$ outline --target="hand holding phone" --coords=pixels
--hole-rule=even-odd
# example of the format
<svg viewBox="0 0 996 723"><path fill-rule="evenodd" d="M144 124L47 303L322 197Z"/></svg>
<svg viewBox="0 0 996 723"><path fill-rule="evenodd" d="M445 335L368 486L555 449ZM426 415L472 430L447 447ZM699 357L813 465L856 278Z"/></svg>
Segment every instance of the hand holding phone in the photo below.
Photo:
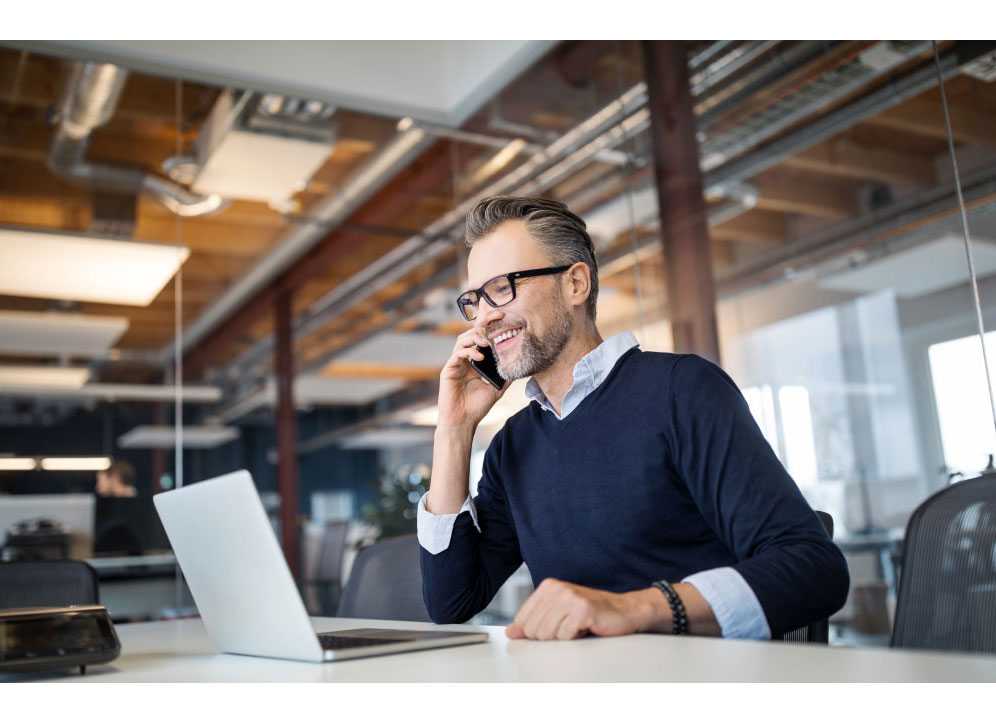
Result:
<svg viewBox="0 0 996 723"><path fill-rule="evenodd" d="M481 361L471 359L470 363L483 379L499 390L503 389L507 382L501 377L498 371L496 359L493 350L490 346L481 346L479 345L475 348L486 357Z"/></svg>

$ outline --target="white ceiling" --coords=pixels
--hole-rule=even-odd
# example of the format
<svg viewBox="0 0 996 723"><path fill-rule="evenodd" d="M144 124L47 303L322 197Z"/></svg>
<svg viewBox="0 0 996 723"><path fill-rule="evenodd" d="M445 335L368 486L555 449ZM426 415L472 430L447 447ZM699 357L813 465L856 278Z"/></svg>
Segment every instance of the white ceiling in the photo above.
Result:
<svg viewBox="0 0 996 723"><path fill-rule="evenodd" d="M556 40L308 40L62 40L58 41L16 41L8 44L58 56L117 63L131 69L211 84L297 95L329 102L359 111L459 125L488 99L551 49Z"/></svg>

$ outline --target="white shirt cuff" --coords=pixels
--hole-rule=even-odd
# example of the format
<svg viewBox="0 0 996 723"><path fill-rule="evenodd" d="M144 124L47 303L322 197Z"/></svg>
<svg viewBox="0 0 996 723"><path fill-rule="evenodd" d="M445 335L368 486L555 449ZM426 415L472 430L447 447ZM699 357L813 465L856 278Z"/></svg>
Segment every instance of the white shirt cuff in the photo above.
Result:
<svg viewBox="0 0 996 723"><path fill-rule="evenodd" d="M771 632L762 608L755 594L741 574L731 567L722 567L696 573L685 578L682 582L692 584L699 592L710 606L721 628L723 637L730 638L759 639L771 639Z"/></svg>
<svg viewBox="0 0 996 723"><path fill-rule="evenodd" d="M458 513L450 514L435 515L427 510L426 504L428 493L425 493L419 500L417 508L417 535L420 545L429 553L435 555L449 548L453 527L458 515L465 511L470 512L475 528L480 532L476 508L469 495Z"/></svg>

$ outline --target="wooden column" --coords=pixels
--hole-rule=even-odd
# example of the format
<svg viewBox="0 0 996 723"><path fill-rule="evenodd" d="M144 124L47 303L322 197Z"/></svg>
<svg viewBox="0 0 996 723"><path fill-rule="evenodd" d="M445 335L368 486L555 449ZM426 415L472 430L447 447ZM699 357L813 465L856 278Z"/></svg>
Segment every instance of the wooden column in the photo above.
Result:
<svg viewBox="0 0 996 723"><path fill-rule="evenodd" d="M297 579L299 554L298 516L299 500L296 413L293 396L294 364L292 344L292 291L283 291L275 297L274 309L276 333L276 367L277 389L276 429L278 460L277 470L278 490L280 497L280 522L283 552L292 574Z"/></svg>
<svg viewBox="0 0 996 723"><path fill-rule="evenodd" d="M643 48L651 121L654 166L657 186L670 318L675 351L695 353L719 363L719 348L710 244L696 135L697 128L689 86L686 46L683 41L643 41Z"/></svg>

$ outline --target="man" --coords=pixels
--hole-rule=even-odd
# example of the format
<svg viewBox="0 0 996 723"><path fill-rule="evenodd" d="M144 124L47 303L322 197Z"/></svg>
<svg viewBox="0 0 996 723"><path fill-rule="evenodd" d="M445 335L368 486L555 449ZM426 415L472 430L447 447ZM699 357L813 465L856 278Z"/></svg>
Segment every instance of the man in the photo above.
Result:
<svg viewBox="0 0 996 723"><path fill-rule="evenodd" d="M467 229L469 290L457 302L474 327L460 335L441 375L431 488L419 503L418 521L425 603L435 622L463 622L484 608L511 573L525 561L537 587L506 630L512 638L557 639L654 631L766 639L829 616L845 603L849 582L845 561L759 431L737 387L718 367L696 356L642 352L629 331L603 341L594 322L598 283L594 250L583 221L560 203L541 199L495 197L482 200L468 215ZM526 393L534 402L508 420L487 451L476 499L468 496L469 458L475 428L502 394L481 379L469 362L484 358L476 346L493 349L501 376L507 380L530 377Z"/></svg>
<svg viewBox="0 0 996 723"><path fill-rule="evenodd" d="M110 466L105 470L97 471L96 478L95 493L100 497L108 498L113 497L135 497L138 493L134 485L135 475L135 469L130 463L124 460L112 460Z"/></svg>

